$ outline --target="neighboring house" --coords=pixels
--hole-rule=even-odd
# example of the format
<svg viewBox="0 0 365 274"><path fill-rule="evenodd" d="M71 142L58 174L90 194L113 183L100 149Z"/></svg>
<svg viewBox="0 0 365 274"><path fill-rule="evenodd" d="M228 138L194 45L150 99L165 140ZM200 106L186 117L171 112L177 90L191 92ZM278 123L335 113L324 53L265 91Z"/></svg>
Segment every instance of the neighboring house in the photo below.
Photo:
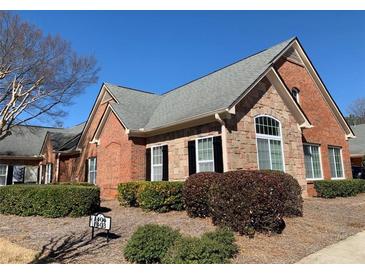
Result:
<svg viewBox="0 0 365 274"><path fill-rule="evenodd" d="M281 170L293 175L299 182L305 194L313 195L313 180L352 178L348 141L354 134L327 90L297 39L293 38L186 84L161 95L110 84L103 84L77 144L67 155L67 161L62 161L64 168L70 171L70 177L64 176L61 180L76 181L86 181L100 185L102 198L109 199L115 197L118 183L134 180L183 180L193 173L204 171L216 171L268 169ZM51 163L55 166L60 166L54 154L46 153L43 163Z"/></svg>
<svg viewBox="0 0 365 274"><path fill-rule="evenodd" d="M365 156L365 124L360 124L352 127L353 132L356 134L356 138L349 141L350 149L351 163L352 165L357 167L361 167Z"/></svg>
<svg viewBox="0 0 365 274"><path fill-rule="evenodd" d="M76 145L84 124L75 127L66 129L62 128L57 128L34 126L16 126L11 129L11 135L0 141L0 185L5 185L23 183L49 183L59 178L54 178L53 174L63 174L67 173L68 179L70 175L61 165L61 171L55 169L53 163L58 161L62 163L67 159L69 154L75 153L74 149Z"/></svg>

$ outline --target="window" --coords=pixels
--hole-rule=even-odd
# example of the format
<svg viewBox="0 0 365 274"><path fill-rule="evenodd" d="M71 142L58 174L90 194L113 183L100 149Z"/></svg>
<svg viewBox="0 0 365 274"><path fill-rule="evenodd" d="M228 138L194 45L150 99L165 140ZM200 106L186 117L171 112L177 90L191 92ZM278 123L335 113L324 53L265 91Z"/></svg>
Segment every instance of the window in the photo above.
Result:
<svg viewBox="0 0 365 274"><path fill-rule="evenodd" d="M333 147L329 147L328 149L329 153L329 159L331 171L331 177L334 178L344 178L342 162L342 153L340 148Z"/></svg>
<svg viewBox="0 0 365 274"><path fill-rule="evenodd" d="M201 172L214 171L214 162L213 141L213 137L209 137L207 138L201 138L196 140L196 159L197 159L196 163L197 167L196 166L197 172Z"/></svg>
<svg viewBox="0 0 365 274"><path fill-rule="evenodd" d="M256 135L257 143L258 159L259 169L263 170L264 169L279 170L284 171L284 164L282 148L282 141L280 123L279 121L273 118L266 116L260 116L255 118Z"/></svg>
<svg viewBox="0 0 365 274"><path fill-rule="evenodd" d="M152 181L162 181L163 173L163 146L155 146L157 147L152 147L151 153L152 152L151 170L152 172L151 177Z"/></svg>
<svg viewBox="0 0 365 274"><path fill-rule="evenodd" d="M46 165L45 176L45 184L48 184L52 182L52 165L51 163L47 163Z"/></svg>
<svg viewBox="0 0 365 274"><path fill-rule="evenodd" d="M320 158L320 149L318 145L313 145L305 144L304 147L304 156L306 172L306 178L309 179L322 179L321 161Z"/></svg>
<svg viewBox="0 0 365 274"><path fill-rule="evenodd" d="M0 164L0 186L2 186L6 185L7 181L7 176L8 166L6 165Z"/></svg>
<svg viewBox="0 0 365 274"><path fill-rule="evenodd" d="M88 159L88 182L91 183L96 184L96 176L97 170L96 161L96 157L93 157Z"/></svg>
<svg viewBox="0 0 365 274"><path fill-rule="evenodd" d="M298 88L294 87L293 89L292 87L291 93L294 99L299 103L299 96L300 90Z"/></svg>
<svg viewBox="0 0 365 274"><path fill-rule="evenodd" d="M13 167L13 184L19 184L24 183L25 170L25 166L21 166L17 165Z"/></svg>

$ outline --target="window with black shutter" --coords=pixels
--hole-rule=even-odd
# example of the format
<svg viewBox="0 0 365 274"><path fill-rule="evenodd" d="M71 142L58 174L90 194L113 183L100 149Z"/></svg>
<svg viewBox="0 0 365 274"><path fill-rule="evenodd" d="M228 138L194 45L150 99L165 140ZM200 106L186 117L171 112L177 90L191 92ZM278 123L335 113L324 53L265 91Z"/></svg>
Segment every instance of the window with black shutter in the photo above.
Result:
<svg viewBox="0 0 365 274"><path fill-rule="evenodd" d="M188 142L188 161L189 171L189 175L191 175L196 173L196 159L195 140Z"/></svg>
<svg viewBox="0 0 365 274"><path fill-rule="evenodd" d="M151 148L147 148L146 151L146 181L151 181Z"/></svg>
<svg viewBox="0 0 365 274"><path fill-rule="evenodd" d="M222 140L221 136L215 136L214 138L213 136L213 141L214 159L214 166L215 172L223 173L223 163L222 144Z"/></svg>
<svg viewBox="0 0 365 274"><path fill-rule="evenodd" d="M162 160L163 163L162 168L162 179L163 181L167 181L169 180L168 173L168 146L166 145L165 144L162 148L163 159Z"/></svg>

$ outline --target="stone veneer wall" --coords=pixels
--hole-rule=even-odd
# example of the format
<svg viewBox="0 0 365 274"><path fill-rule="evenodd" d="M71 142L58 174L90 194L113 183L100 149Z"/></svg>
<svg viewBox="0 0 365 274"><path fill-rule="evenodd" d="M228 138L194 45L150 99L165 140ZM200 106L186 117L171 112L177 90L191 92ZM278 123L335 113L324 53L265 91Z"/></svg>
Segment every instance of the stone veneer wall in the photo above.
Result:
<svg viewBox="0 0 365 274"><path fill-rule="evenodd" d="M213 122L208 124L189 128L159 135L147 138L147 147L150 147L154 145L167 144L168 146L169 168L169 180L182 180L186 179L189 175L188 170L188 141L193 140L199 137L220 135L221 125L217 122Z"/></svg>
<svg viewBox="0 0 365 274"><path fill-rule="evenodd" d="M284 153L285 171L296 178L305 191L306 185L303 148L302 139L302 134L295 119L283 101L281 97L274 87L269 84L267 80L255 87L249 96L245 97L241 102L236 105L236 113L232 118L227 121L227 144L228 164L229 170L238 170L243 169L254 170L258 169L257 151L256 142L256 133L254 123L255 116L260 115L269 115L274 117L281 122L282 134L282 142Z"/></svg>

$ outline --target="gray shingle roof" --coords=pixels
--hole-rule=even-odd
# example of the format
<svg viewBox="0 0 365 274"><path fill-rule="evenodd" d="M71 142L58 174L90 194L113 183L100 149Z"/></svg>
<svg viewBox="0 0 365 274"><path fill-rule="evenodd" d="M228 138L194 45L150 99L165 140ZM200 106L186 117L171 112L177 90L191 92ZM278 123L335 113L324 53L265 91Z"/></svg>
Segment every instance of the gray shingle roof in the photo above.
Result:
<svg viewBox="0 0 365 274"><path fill-rule="evenodd" d="M51 136L51 141L56 148L59 148L71 139L80 134L83 128L84 124L81 124L74 127L68 128L54 128L50 127L30 126L16 126L11 129L12 134L6 137L2 140L0 140L0 155L3 156L27 156L25 157L34 156L39 156L47 133Z"/></svg>
<svg viewBox="0 0 365 274"><path fill-rule="evenodd" d="M194 116L227 108L265 72L271 65L271 61L287 47L295 38L292 38L268 49L246 58L217 71L177 88L162 95L148 93L108 84L105 85L117 99L120 104L112 103L113 107L119 116L129 129L136 130L143 128L146 130L157 128L186 119Z"/></svg>
<svg viewBox="0 0 365 274"><path fill-rule="evenodd" d="M355 139L350 139L349 142L350 154L360 154L365 155L365 124L361 124L359 125L353 126L351 127L356 137Z"/></svg>

